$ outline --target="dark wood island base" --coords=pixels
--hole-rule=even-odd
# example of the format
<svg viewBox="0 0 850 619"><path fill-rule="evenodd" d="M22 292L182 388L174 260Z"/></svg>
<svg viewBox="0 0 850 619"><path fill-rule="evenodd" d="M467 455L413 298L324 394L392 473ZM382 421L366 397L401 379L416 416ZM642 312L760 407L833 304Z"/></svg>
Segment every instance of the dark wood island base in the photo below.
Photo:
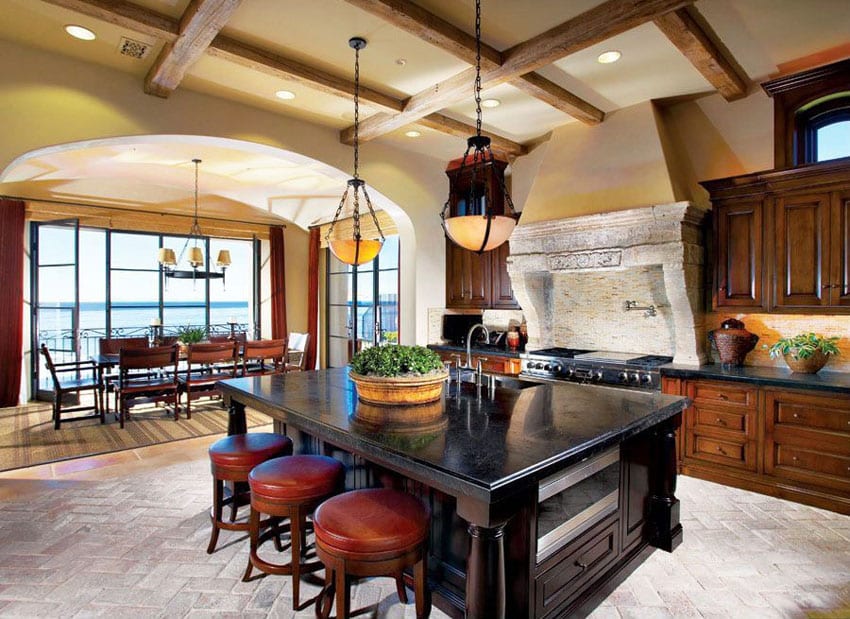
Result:
<svg viewBox="0 0 850 619"><path fill-rule="evenodd" d="M359 401L343 369L232 380L220 384L230 403L230 427L235 433L244 430L244 411L246 404L273 417L277 430L292 438L295 452L331 455L347 465L346 489L391 484L419 497L431 509L429 580L435 605L451 616L482 618L551 618L588 612L656 547L671 552L683 539L675 490L676 463L675 434L687 399L589 386L544 384L520 390L497 389L487 394L466 385L449 387L443 401L448 421L443 431L409 439L378 429L366 432L353 421ZM578 468L601 454L614 458L613 505L540 556L538 524L543 523L540 488L549 479Z"/></svg>

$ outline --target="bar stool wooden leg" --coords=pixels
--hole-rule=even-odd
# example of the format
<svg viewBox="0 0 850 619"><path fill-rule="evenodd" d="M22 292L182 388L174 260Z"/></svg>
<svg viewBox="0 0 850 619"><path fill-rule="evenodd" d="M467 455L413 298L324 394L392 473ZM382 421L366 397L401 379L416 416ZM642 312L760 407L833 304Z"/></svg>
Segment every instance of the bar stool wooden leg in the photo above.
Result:
<svg viewBox="0 0 850 619"><path fill-rule="evenodd" d="M258 544L260 523L260 513L252 508L250 513L249 522L250 556L256 555L259 543ZM251 576L253 568L253 561L249 558L245 572L242 578L243 582L247 582Z"/></svg>
<svg viewBox="0 0 850 619"><path fill-rule="evenodd" d="M421 560L414 565L414 592L416 612L417 619L424 619L430 615L431 607L431 598L430 591L426 585L427 565L427 551L424 552Z"/></svg>
<svg viewBox="0 0 850 619"><path fill-rule="evenodd" d="M397 592L399 599L402 603L406 604L408 603L408 599L405 587L403 580L403 573L399 571L395 576Z"/></svg>
<svg viewBox="0 0 850 619"><path fill-rule="evenodd" d="M223 509L223 494L224 484L223 480L218 479L214 479L213 498L213 510L211 538L207 550L208 555L213 553L218 540L220 530L218 524L221 521Z"/></svg>
<svg viewBox="0 0 850 619"><path fill-rule="evenodd" d="M344 562L335 563L336 610L337 609L336 615L338 619L348 619L350 614L349 603L349 580L347 576L346 569Z"/></svg>

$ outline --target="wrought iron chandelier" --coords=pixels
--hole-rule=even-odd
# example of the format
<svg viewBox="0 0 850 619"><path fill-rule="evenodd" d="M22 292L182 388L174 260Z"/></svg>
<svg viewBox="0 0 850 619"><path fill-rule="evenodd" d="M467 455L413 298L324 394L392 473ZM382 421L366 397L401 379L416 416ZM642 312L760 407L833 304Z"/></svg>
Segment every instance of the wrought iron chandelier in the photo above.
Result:
<svg viewBox="0 0 850 619"><path fill-rule="evenodd" d="M354 86L354 168L353 177L347 181L347 185L325 238L331 251L341 262L351 265L359 265L373 260L381 250L384 241L384 237L363 180L359 178L359 52L367 46L366 39L354 37L349 40L349 46L355 50ZM360 223L360 197L361 193L373 221L378 238L363 238ZM332 238L332 233L343 211L352 212L353 230L351 238Z"/></svg>
<svg viewBox="0 0 850 619"><path fill-rule="evenodd" d="M449 239L457 245L480 254L496 248L504 243L512 233L518 216L504 182L503 176L492 153L490 138L481 135L482 118L481 89L481 0L475 0L476 75L474 85L476 108L476 135L467 139L467 148L460 162L459 170L455 174L458 186L450 188L449 195L441 213L442 226Z"/></svg>
<svg viewBox="0 0 850 619"><path fill-rule="evenodd" d="M188 236L178 258L173 249L163 247L158 250L158 260L162 274L167 278L186 279L220 279L224 281L226 269L231 265L231 258L229 250L224 249L219 251L216 261L217 271L204 269L204 247L199 245L199 241L203 241L203 237L198 220L198 175L200 159L192 159L195 167L194 192L194 213L193 222ZM185 254L191 269L176 269L177 265L183 260ZM191 241L192 246L188 247Z"/></svg>

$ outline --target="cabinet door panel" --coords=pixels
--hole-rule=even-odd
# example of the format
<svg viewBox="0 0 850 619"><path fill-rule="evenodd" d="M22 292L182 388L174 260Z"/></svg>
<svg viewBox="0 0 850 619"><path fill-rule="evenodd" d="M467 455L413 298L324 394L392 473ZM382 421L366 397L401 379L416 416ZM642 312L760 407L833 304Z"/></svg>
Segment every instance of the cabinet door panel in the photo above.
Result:
<svg viewBox="0 0 850 619"><path fill-rule="evenodd" d="M492 262L491 266L492 270L492 306L496 308L518 308L518 305L514 297L510 277L507 270L507 259L510 253L509 243L506 242L491 252L492 258Z"/></svg>
<svg viewBox="0 0 850 619"><path fill-rule="evenodd" d="M776 279L775 286L775 306L780 307L815 307L829 304L829 277L827 268L829 240L829 213L830 199L828 194L815 194L811 195L777 197L775 212L776 237L775 242Z"/></svg>
<svg viewBox="0 0 850 619"><path fill-rule="evenodd" d="M850 307L850 190L837 195L833 208L831 249L830 256L831 265L830 300L830 305Z"/></svg>
<svg viewBox="0 0 850 619"><path fill-rule="evenodd" d="M468 271L469 275L470 301L471 306L483 308L489 307L490 302L491 259L489 253L478 254L464 250L465 255L464 257L469 263Z"/></svg>
<svg viewBox="0 0 850 619"><path fill-rule="evenodd" d="M715 244L717 253L716 270L715 307L764 307L764 296L762 226L763 205L761 201L722 204L717 208Z"/></svg>
<svg viewBox="0 0 850 619"><path fill-rule="evenodd" d="M446 238L446 301L447 307L463 307L468 302L465 277L463 271L464 267L462 253L464 250Z"/></svg>

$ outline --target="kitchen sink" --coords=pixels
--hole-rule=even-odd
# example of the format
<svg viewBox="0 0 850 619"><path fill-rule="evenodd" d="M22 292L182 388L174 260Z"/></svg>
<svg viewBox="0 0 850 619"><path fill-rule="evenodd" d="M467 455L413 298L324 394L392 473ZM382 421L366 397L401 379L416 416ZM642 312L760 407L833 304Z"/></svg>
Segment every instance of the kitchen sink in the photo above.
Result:
<svg viewBox="0 0 850 619"><path fill-rule="evenodd" d="M487 385L487 379L492 378L494 381L496 387L517 390L525 389L531 387L539 386L541 383L525 380L510 376L498 375L487 375L482 382Z"/></svg>

